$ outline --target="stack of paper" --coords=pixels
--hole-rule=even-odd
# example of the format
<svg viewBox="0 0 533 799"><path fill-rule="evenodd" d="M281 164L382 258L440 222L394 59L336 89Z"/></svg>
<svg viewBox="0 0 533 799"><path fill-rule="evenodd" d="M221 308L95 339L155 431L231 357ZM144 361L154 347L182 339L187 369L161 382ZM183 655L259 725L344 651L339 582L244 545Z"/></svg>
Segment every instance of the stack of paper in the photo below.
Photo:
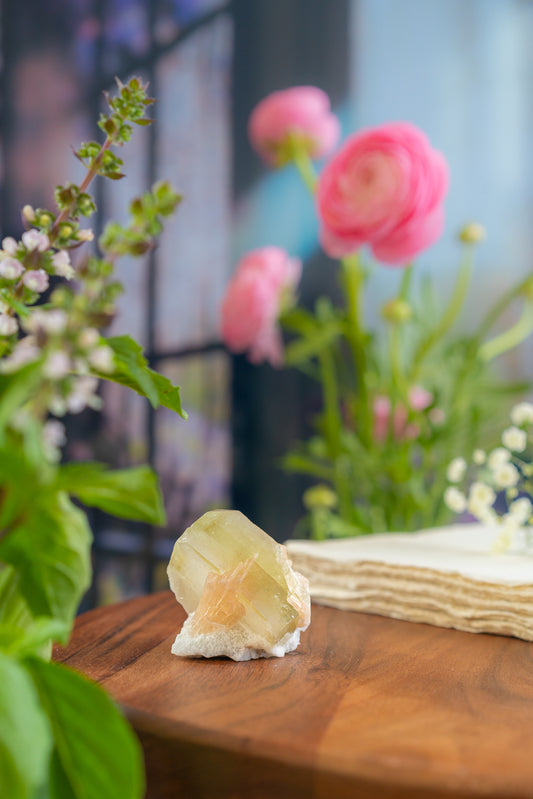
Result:
<svg viewBox="0 0 533 799"><path fill-rule="evenodd" d="M407 534L388 533L345 539L314 541L293 540L286 543L294 568L309 578L312 599L319 603L343 609L354 610L467 631L498 633L533 641L533 553L527 554L522 547L497 555L491 548L497 534L493 529L477 524L444 527Z"/></svg>

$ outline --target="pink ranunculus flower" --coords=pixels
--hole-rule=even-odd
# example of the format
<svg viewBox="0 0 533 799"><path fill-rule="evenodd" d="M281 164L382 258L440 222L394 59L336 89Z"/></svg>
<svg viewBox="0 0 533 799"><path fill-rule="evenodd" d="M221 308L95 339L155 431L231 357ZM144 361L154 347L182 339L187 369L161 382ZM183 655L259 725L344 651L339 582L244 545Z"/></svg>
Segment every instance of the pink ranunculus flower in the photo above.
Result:
<svg viewBox="0 0 533 799"><path fill-rule="evenodd" d="M267 163L274 166L281 166L291 159L288 144L291 136L297 137L304 146L311 158L320 158L331 152L338 142L340 134L340 122L331 111L329 98L322 90L311 86L301 86L271 93L256 106L249 119L248 131L251 144Z"/></svg>
<svg viewBox="0 0 533 799"><path fill-rule="evenodd" d="M267 247L249 252L239 263L234 275L227 288L222 305L221 333L224 343L233 352L248 352L248 359L255 363L267 361L274 366L280 366L283 361L282 341L278 321L280 313L285 304L290 301L301 274L301 262L297 259L292 258L282 249L275 247Z"/></svg>
<svg viewBox="0 0 533 799"><path fill-rule="evenodd" d="M378 395L374 398L373 407L373 418L374 422L373 433L374 440L381 442L385 441L389 434L389 429L392 423L392 435L395 441L416 439L420 432L419 426L414 422L409 422L409 412L404 403L398 402L393 409L389 397L382 395ZM408 405L414 412L421 412L430 407L434 400L434 395L421 386L413 386L408 393Z"/></svg>
<svg viewBox="0 0 533 799"><path fill-rule="evenodd" d="M377 259L391 265L404 264L437 240L443 230L444 218L442 203L448 187L448 168L443 155L432 148L425 134L410 123L398 122L364 130L350 137L322 172L318 183L317 200L322 229L321 238L324 249L331 257L342 257L368 243Z"/></svg>

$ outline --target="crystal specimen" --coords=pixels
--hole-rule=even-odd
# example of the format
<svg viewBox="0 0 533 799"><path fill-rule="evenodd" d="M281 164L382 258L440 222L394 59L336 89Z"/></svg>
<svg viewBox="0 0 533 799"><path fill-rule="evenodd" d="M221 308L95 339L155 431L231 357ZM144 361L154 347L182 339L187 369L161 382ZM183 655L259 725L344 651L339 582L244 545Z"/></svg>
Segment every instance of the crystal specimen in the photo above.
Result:
<svg viewBox="0 0 533 799"><path fill-rule="evenodd" d="M171 648L174 655L211 657L224 655L238 661L271 656L281 657L298 646L301 631L305 630L310 620L310 605L308 581L292 569L285 549L238 511L214 510L206 513L185 531L175 544L168 568L170 587L189 615Z"/></svg>

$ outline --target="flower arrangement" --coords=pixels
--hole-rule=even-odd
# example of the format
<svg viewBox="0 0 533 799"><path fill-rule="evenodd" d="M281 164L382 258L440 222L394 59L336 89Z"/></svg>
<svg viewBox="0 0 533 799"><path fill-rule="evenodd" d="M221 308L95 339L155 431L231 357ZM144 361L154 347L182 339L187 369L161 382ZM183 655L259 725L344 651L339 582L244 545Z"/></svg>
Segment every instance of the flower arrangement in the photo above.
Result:
<svg viewBox="0 0 533 799"><path fill-rule="evenodd" d="M142 761L139 744L105 691L71 669L50 660L52 642L66 643L79 602L91 580L91 534L85 513L72 500L124 518L164 524L164 509L155 474L146 466L112 472L100 463L61 463L61 448L67 438L60 417L102 404L97 391L100 377L130 387L156 406L162 404L182 415L179 388L149 368L139 345L127 336L105 338L103 332L113 318L121 285L113 278L114 264L122 254L138 255L150 250L166 216L173 212L181 198L163 181L130 204L131 222L124 227L109 222L98 242L100 253L83 254L82 246L94 239L92 231L80 226L80 218L90 216L96 208L88 189L96 175L120 180L122 161L112 149L129 141L133 125L149 125L145 112L152 101L140 80L134 77L109 100L109 113L99 120L105 141L83 143L75 154L87 170L80 185L70 183L56 188L57 211L24 207L22 214L26 229L19 241L5 236L0 253L0 748L0 795L13 799L62 796L137 799L144 795Z"/></svg>
<svg viewBox="0 0 533 799"><path fill-rule="evenodd" d="M448 519L451 511L442 498L446 485L446 465L454 454L464 458L480 445L486 426L505 406L505 391L491 372L491 361L520 342L533 330L533 278L529 276L508 291L487 313L474 333L460 335L453 329L466 300L476 245L485 237L482 226L471 222L460 233L461 260L449 300L437 299L429 282L413 282L414 259L441 236L444 226L444 203L449 179L446 161L421 130L406 122L391 123L353 133L317 173L311 160L332 155L341 131L326 94L314 87L297 87L271 94L257 105L249 120L249 141L270 168L280 168L292 162L315 199L322 249L336 260L344 304L336 307L328 297L320 296L311 310L296 305L301 264L280 248L266 247L243 256L227 288L221 310L221 335L230 351L248 354L250 361L297 367L320 382L322 405L309 439L297 445L284 459L285 469L307 475L316 482L303 496L307 513L301 529L316 538L386 531L408 531L438 524ZM381 309L382 328L374 333L365 318L366 292L370 291L374 269L390 270L391 297ZM521 298L524 310L520 320L503 333L490 333L511 302Z"/></svg>
<svg viewBox="0 0 533 799"><path fill-rule="evenodd" d="M501 445L487 452L479 448L473 451L470 462L459 456L454 458L448 466L447 475L450 485L445 489L444 500L451 511L458 514L469 513L482 523L494 528L499 533L494 543L495 551L505 551L516 545L530 551L533 547L533 466L526 450L533 442L533 404L521 401L511 409L510 416L511 425L503 430L501 437ZM462 488L469 482L468 490Z"/></svg>

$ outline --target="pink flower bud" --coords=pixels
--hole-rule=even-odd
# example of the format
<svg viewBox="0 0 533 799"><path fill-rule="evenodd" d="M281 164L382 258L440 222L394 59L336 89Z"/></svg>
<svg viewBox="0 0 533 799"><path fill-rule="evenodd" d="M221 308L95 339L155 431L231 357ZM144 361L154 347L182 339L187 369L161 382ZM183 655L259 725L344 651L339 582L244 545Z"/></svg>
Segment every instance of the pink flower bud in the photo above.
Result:
<svg viewBox="0 0 533 799"><path fill-rule="evenodd" d="M226 346L233 352L248 352L249 359L253 362L269 361L273 366L280 366L283 360L281 335L278 325L278 319L285 302L290 302L292 294L300 276L302 264L296 259L291 259L284 250L274 247L268 247L251 252L240 261L233 278L228 285L222 306L221 335Z"/></svg>
<svg viewBox="0 0 533 799"><path fill-rule="evenodd" d="M11 257L7 257L0 261L0 276L5 279L10 280L18 279L24 271L24 268L20 261Z"/></svg>
<svg viewBox="0 0 533 799"><path fill-rule="evenodd" d="M47 273L42 269L38 269L36 270L29 270L25 272L22 278L22 281L27 288L34 292L41 293L47 289L49 285L49 278Z"/></svg>
<svg viewBox="0 0 533 799"><path fill-rule="evenodd" d="M340 125L336 116L331 112L329 98L321 89L309 86L302 86L272 93L260 102L255 108L250 117L248 131L251 144L268 164L279 166L290 160L289 141L292 136L306 149L310 157L319 158L330 152L336 146L340 133Z"/></svg>
<svg viewBox="0 0 533 799"><path fill-rule="evenodd" d="M413 125L401 122L388 124L362 131L349 138L323 171L319 180L317 196L319 216L322 224L321 240L325 251L333 257L340 257L356 250L364 244L369 244L376 258L389 265L405 264L420 252L435 242L442 232L444 217L442 205L448 184L448 172L446 163L441 153L433 149L425 135Z"/></svg>
<svg viewBox="0 0 533 799"><path fill-rule="evenodd" d="M432 393L420 386L415 386L410 389L408 396L409 403L411 408L416 411L422 411L427 409L432 404L434 397Z"/></svg>

